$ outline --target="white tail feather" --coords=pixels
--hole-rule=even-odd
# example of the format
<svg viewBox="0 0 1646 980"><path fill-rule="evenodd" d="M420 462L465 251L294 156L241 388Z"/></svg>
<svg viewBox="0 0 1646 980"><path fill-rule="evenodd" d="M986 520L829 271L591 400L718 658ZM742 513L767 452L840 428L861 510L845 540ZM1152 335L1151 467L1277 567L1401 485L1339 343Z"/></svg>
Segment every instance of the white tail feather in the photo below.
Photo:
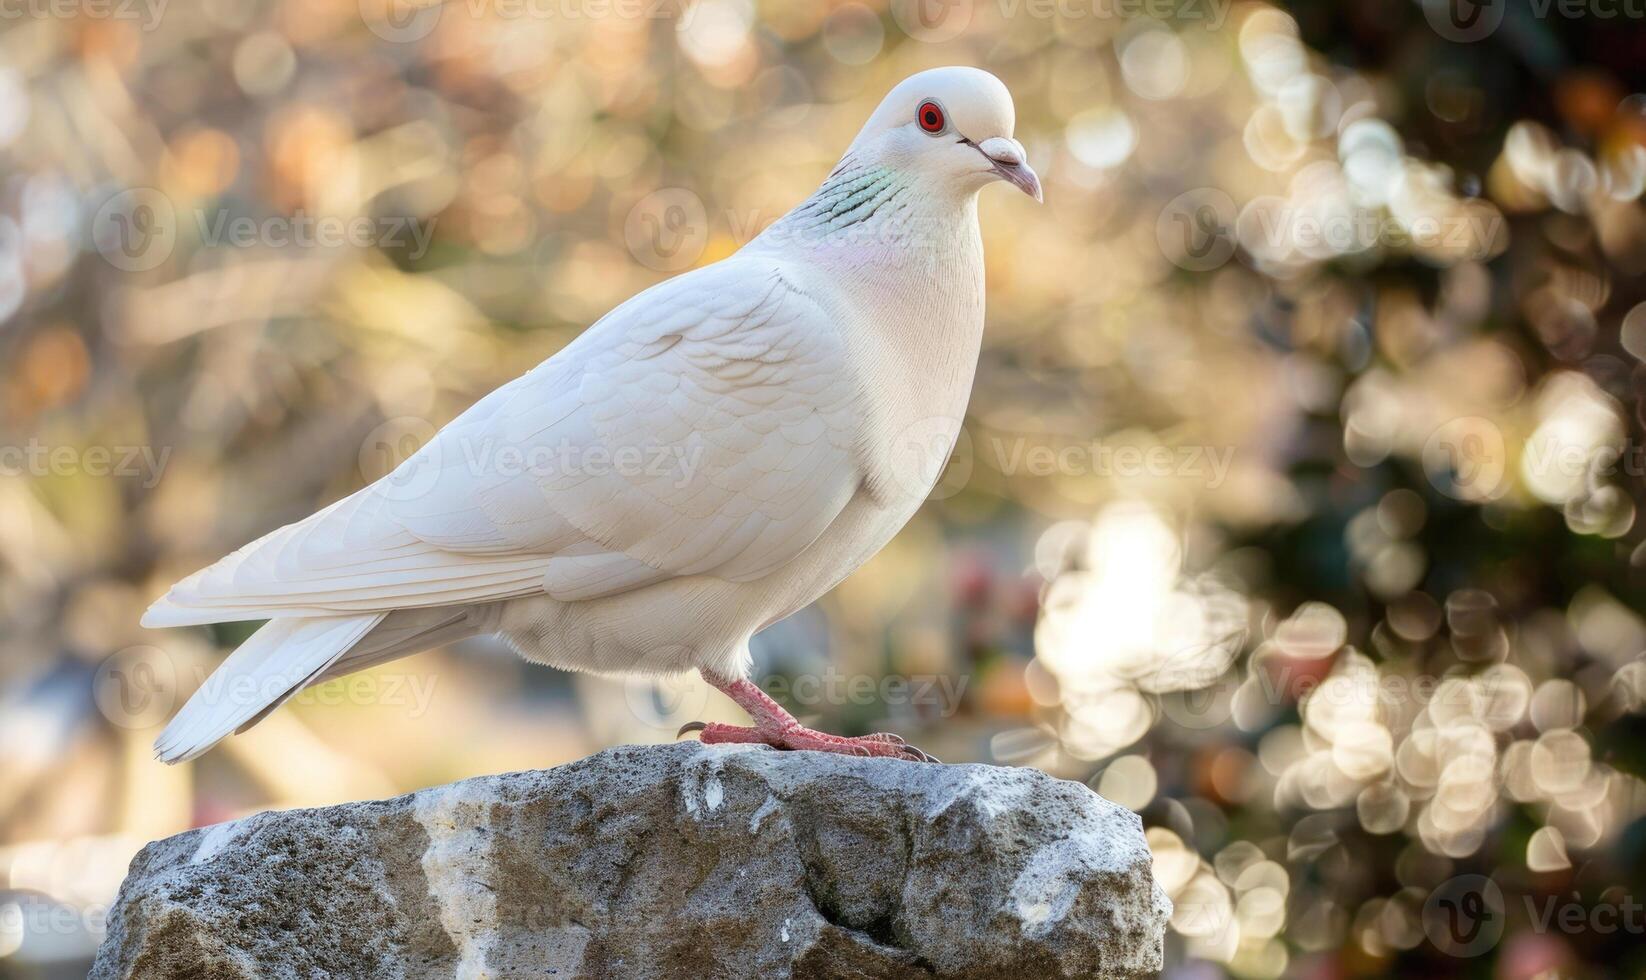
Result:
<svg viewBox="0 0 1646 980"><path fill-rule="evenodd" d="M363 615L319 618L286 618L271 620L251 636L212 673L161 733L155 744L156 757L167 764L183 761L199 756L218 741L281 704L344 655L384 618L383 612Z"/></svg>

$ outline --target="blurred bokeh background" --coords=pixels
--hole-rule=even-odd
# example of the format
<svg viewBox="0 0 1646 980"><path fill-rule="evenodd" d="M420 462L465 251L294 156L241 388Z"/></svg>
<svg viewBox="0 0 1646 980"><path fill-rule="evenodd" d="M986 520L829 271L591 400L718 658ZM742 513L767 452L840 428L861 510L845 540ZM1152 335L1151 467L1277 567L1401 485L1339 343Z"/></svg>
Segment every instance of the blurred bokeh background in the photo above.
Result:
<svg viewBox="0 0 1646 980"><path fill-rule="evenodd" d="M948 760L1030 765L1089 785L1144 816L1161 879L1177 904L1168 954L1171 977L1646 976L1646 628L1640 507L1646 502L1646 7L1618 3L1152 0L927 0L799 4L763 0L23 0L0 19L0 976L81 976L126 863L144 841L256 810L378 797L477 774L558 764L620 742L669 740L682 720L738 715L697 683L593 680L525 665L491 642L465 642L321 687L191 765L154 764L148 745L167 715L255 624L150 633L136 626L142 608L175 578L378 477L472 400L551 354L618 301L672 273L725 256L811 191L888 86L925 66L976 63L1006 80L1048 204L995 188L983 194L990 322L964 437L931 502L889 548L827 598L758 639L756 677L802 717L838 732L895 729Z"/></svg>

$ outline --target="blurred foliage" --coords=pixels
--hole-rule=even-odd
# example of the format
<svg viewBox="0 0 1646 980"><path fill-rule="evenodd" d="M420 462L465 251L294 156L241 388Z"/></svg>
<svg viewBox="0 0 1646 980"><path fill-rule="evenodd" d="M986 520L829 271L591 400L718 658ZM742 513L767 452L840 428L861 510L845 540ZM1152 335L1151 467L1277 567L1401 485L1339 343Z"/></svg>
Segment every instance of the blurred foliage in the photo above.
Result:
<svg viewBox="0 0 1646 980"><path fill-rule="evenodd" d="M931 503L890 548L815 607L761 636L756 678L825 727L901 729L949 760L1036 764L1140 811L1177 910L1169 955L1174 976L1643 975L1646 629L1642 616L1646 315L1646 26L1622 3L1613 17L1522 0L1477 5L1496 27L1461 41L1452 5L1431 3L893 3L351 2L173 3L19 7L0 39L0 838L0 974L74 975L129 856L143 840L256 809L377 796L499 768L553 765L618 741L666 739L682 719L731 710L696 684L567 679L475 642L373 670L292 705L195 764L168 770L147 759L153 731L248 626L152 633L136 626L143 605L176 578L372 479L477 397L551 354L607 309L669 273L727 255L814 188L887 87L925 66L977 63L1006 80L1049 203L984 193L990 325L964 437ZM1504 935L1463 959L1437 948L1435 902L1467 874L1490 875L1505 899ZM1636 930L1539 926L1548 901L1635 911ZM70 910L74 928L37 927L40 903Z"/></svg>

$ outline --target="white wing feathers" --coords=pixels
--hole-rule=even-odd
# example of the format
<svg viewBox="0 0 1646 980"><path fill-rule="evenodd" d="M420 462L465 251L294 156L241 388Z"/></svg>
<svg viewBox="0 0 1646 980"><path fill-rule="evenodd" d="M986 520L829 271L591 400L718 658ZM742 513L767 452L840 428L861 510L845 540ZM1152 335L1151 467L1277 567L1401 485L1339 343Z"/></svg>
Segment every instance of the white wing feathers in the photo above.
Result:
<svg viewBox="0 0 1646 980"><path fill-rule="evenodd" d="M283 703L326 669L383 620L384 613L320 619L276 619L264 625L230 655L167 725L154 745L157 758L168 763L182 762L203 753L220 739L254 722Z"/></svg>
<svg viewBox="0 0 1646 980"><path fill-rule="evenodd" d="M281 528L181 582L149 610L144 625L167 626L267 617L360 615L400 609L486 602L542 592L565 601L605 596L682 575L707 574L738 581L755 579L791 560L820 536L856 491L854 394L836 324L770 260L736 257L642 292L609 314L559 354L471 407L388 477L296 524Z"/></svg>

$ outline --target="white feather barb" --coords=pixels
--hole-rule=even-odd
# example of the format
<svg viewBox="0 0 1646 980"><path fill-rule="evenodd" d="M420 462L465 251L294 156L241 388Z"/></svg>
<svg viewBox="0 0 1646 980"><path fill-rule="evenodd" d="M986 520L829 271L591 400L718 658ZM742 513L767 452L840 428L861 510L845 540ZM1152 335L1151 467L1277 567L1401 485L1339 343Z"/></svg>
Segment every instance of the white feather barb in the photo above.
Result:
<svg viewBox="0 0 1646 980"><path fill-rule="evenodd" d="M193 759L223 738L279 706L344 655L383 620L383 612L366 615L319 618L286 618L271 620L251 636L212 673L161 733L155 744L156 757L167 764Z"/></svg>

